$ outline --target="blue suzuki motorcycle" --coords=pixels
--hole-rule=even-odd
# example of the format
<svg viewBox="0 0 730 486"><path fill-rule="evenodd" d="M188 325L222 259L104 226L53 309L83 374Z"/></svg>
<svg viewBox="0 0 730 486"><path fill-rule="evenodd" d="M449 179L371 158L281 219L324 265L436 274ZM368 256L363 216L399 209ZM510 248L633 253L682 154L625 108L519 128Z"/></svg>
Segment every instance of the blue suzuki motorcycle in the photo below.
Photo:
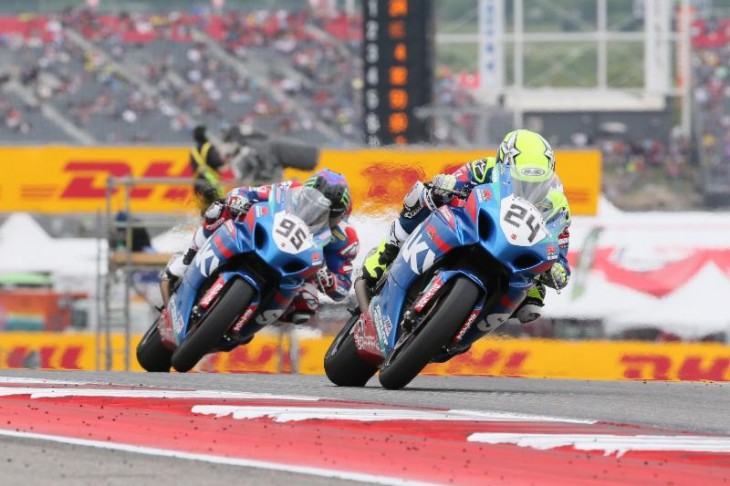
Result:
<svg viewBox="0 0 730 486"><path fill-rule="evenodd" d="M280 318L305 281L324 264L323 249L331 237L328 222L330 202L316 189L306 187L284 188L274 186L268 201L253 204L245 215L222 225L211 235L192 261L157 321L147 331L137 348L137 359L144 370L167 372L171 367L180 372L188 372L207 353L230 350L251 340L256 332Z"/></svg>
<svg viewBox="0 0 730 486"><path fill-rule="evenodd" d="M566 209L554 207L548 194L551 189L561 189L557 176L545 182L526 182L512 177L509 166L500 164L492 172L492 182L476 186L467 194L458 195L425 219L405 241L397 258L372 292L361 279L354 284L358 307L333 341L325 356L324 367L329 380L338 386L363 386L379 370L380 385L389 389L399 389L407 385L429 362L443 362L467 350L474 341L496 329L510 317L533 284L534 277L548 270L558 258L558 238L569 220Z"/></svg>

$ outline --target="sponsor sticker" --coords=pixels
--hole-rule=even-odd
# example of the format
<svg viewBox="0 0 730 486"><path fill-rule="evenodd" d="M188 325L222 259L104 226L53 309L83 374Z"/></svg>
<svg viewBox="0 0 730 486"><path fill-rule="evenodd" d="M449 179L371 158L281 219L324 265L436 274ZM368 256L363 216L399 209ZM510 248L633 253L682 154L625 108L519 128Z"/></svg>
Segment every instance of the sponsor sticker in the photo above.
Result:
<svg viewBox="0 0 730 486"><path fill-rule="evenodd" d="M414 306L414 310L420 312L428 303L443 285L440 275L431 282L429 286L418 300Z"/></svg>
<svg viewBox="0 0 730 486"><path fill-rule="evenodd" d="M480 203L486 201L488 201L492 199L492 194L491 190L487 189L477 189L476 194L477 198Z"/></svg>
<svg viewBox="0 0 730 486"><path fill-rule="evenodd" d="M460 342L473 323L481 312L481 306L480 308L474 309L460 330L455 337L454 342Z"/></svg>
<svg viewBox="0 0 730 486"><path fill-rule="evenodd" d="M545 170L541 168L531 167L526 167L528 168L524 168L520 169L520 173L523 175L528 176L541 176L545 175Z"/></svg>
<svg viewBox="0 0 730 486"><path fill-rule="evenodd" d="M219 278L204 295L200 302L200 307L207 308L215 298L218 294L225 284L222 278Z"/></svg>
<svg viewBox="0 0 730 486"><path fill-rule="evenodd" d="M239 319L236 323L233 328L233 332L239 332L243 327L250 319L253 314L256 310L258 306L250 306L246 311Z"/></svg>
<svg viewBox="0 0 730 486"><path fill-rule="evenodd" d="M547 255L548 260L553 260L557 259L557 253L554 246L551 245L546 247Z"/></svg>
<svg viewBox="0 0 730 486"><path fill-rule="evenodd" d="M176 334L180 334L182 331L184 326L184 322L182 316L178 312L175 299L174 298L170 300L169 308L170 316L173 323L173 327Z"/></svg>

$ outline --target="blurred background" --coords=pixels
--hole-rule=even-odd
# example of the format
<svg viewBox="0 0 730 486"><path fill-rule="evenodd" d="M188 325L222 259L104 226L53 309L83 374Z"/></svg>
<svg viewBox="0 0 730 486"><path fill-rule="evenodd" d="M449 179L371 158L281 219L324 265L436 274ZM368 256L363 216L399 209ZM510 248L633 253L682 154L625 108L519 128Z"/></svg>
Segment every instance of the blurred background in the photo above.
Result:
<svg viewBox="0 0 730 486"><path fill-rule="evenodd" d="M150 324L158 304L157 273L172 252L184 249L197 217L190 195L188 158L194 127L202 124L227 166L222 174L228 184L273 182L322 165L351 174L356 207L352 220L362 237L362 256L376 241L412 181L489 153L508 131L522 126L542 133L556 148L558 169L575 213L571 244L574 279L565 291L548 295L544 317L528 326L509 323L498 332L518 338L728 342L730 313L722 303L730 286L730 0L375 0L213 0L209 1L5 0L0 5L0 151L4 171L0 185L0 329L10 331L93 334L97 368L112 350L112 334L136 335ZM341 326L345 307L327 303L309 331L331 333ZM32 366L44 357L8 344L0 353L0 366ZM161 178L127 184L117 177Z"/></svg>

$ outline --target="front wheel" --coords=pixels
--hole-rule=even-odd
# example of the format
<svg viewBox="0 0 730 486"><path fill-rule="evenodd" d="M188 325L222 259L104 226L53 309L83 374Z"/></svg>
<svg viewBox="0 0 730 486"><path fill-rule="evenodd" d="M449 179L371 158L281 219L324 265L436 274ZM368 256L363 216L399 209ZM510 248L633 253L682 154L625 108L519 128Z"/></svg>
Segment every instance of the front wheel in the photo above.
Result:
<svg viewBox="0 0 730 486"><path fill-rule="evenodd" d="M455 282L450 291L443 295L436 303L431 316L426 319L413 334L406 337L404 343L394 350L394 355L389 358L381 369L378 380L385 389L399 389L405 386L413 380L439 351L442 347L451 341L468 317L478 300L480 292L479 288L470 280L465 277L456 277Z"/></svg>
<svg viewBox="0 0 730 486"><path fill-rule="evenodd" d="M136 356L139 363L143 369L149 372L170 372L171 364L172 351L165 346L162 342L158 327L158 320L157 319L147 331L138 345L136 351Z"/></svg>
<svg viewBox="0 0 730 486"><path fill-rule="evenodd" d="M339 332L326 352L324 360L324 368L327 376L332 383L338 386L363 387L378 369L364 361L358 354L352 330L360 317L360 313L352 316Z"/></svg>
<svg viewBox="0 0 730 486"><path fill-rule="evenodd" d="M174 352L172 356L172 365L178 372L186 372L193 368L203 357L214 348L240 315L247 309L254 297L255 291L248 283L241 279L237 278L231 284L209 313L202 320L197 327Z"/></svg>

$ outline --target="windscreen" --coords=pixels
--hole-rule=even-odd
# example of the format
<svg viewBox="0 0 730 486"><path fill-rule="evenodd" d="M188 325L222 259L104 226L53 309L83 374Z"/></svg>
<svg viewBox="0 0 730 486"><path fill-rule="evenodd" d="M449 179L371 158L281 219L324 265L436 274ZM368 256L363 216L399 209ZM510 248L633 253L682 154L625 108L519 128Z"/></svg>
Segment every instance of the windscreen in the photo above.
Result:
<svg viewBox="0 0 730 486"><path fill-rule="evenodd" d="M309 187L297 187L285 191L284 207L287 212L296 216L303 220L314 234L327 227L329 218L330 208L330 201L316 189Z"/></svg>
<svg viewBox="0 0 730 486"><path fill-rule="evenodd" d="M511 180L513 195L520 198L528 201L538 209L546 223L547 223L559 216L566 216L564 212L567 211L567 202L564 196L561 181L557 175L553 175L552 177L546 180L537 182L520 180L514 177Z"/></svg>

